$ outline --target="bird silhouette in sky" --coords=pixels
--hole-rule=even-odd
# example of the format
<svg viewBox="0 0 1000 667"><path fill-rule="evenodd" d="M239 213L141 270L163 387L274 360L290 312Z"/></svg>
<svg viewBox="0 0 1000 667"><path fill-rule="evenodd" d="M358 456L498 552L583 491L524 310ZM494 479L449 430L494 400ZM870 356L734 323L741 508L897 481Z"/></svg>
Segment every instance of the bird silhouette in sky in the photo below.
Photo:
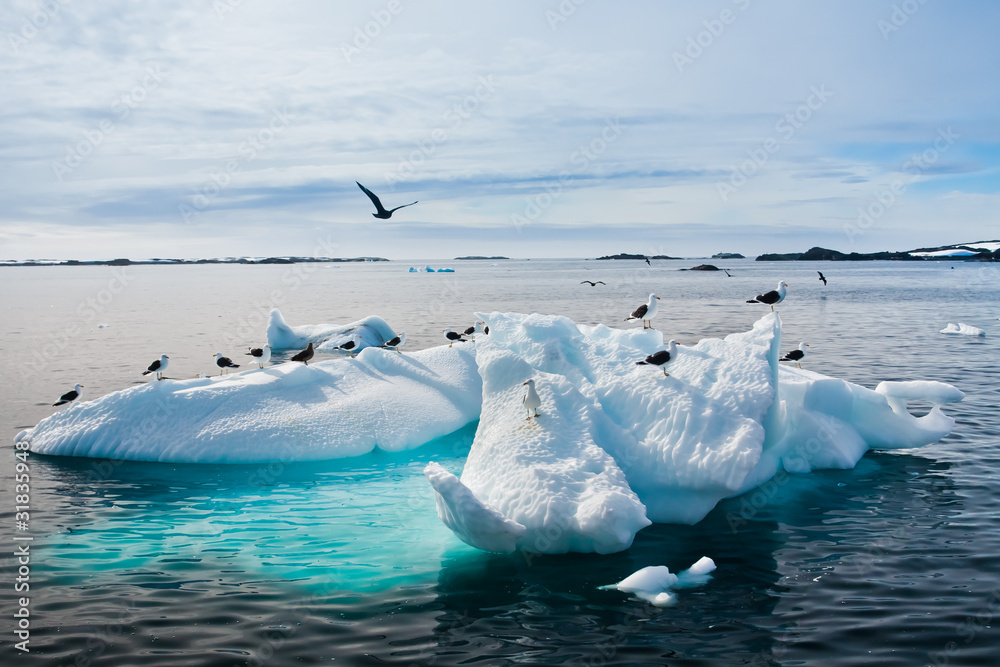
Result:
<svg viewBox="0 0 1000 667"><path fill-rule="evenodd" d="M376 213L372 213L373 217L380 219L389 219L394 211L404 207L411 206L419 202L416 201L390 209L385 209L378 197L363 185L356 181L356 183L361 190L368 196L377 209Z"/></svg>

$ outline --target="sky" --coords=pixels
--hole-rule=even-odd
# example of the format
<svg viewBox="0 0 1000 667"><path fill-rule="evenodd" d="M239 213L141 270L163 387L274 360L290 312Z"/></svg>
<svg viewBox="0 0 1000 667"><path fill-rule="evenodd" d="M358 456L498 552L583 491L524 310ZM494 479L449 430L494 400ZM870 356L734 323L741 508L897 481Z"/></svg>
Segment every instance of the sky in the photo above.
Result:
<svg viewBox="0 0 1000 667"><path fill-rule="evenodd" d="M817 245L849 252L907 249L1000 238L1000 40L1000 2L927 0L730 0L614 3L585 0L447 3L424 0L270 3L259 0L82 3L66 0L16 1L0 4L0 259L79 259L302 255L403 259L485 255L520 257L589 257L622 252L700 257L720 252L797 252ZM381 221L355 180L377 193L387 207L420 201Z"/></svg>

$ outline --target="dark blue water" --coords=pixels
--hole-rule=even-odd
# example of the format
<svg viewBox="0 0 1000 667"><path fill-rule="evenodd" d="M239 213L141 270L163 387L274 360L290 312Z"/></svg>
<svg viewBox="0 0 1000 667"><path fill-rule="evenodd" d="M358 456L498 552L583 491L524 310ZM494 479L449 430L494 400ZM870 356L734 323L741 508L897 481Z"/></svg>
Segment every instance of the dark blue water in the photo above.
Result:
<svg viewBox="0 0 1000 667"><path fill-rule="evenodd" d="M997 369L1000 294L982 265L820 264L831 285L814 284L814 266L737 263L734 277L676 272L676 263L648 270L627 263L535 262L463 265L452 275L407 275L400 264L319 269L277 301L291 324L344 321L375 312L416 338L417 347L436 344L434 331L465 323L473 309L535 310L613 324L623 303L638 305L651 290L665 298L657 326L685 343L748 328L761 309L741 302L783 277L792 287L782 310L786 349L803 339L812 344L806 367L872 387L880 380L937 379L956 384L968 399L945 410L958 420L954 433L939 443L912 451L868 454L853 470L792 475L722 504L697 526L659 525L644 529L628 552L605 556L491 555L461 545L436 519L432 494L420 471L431 459L458 473L471 444L475 425L412 452L306 464L288 461L256 466L185 466L32 456L32 520L28 533L14 531L12 434L53 411L49 403L79 380L92 397L134 383L137 370L165 349L188 365L226 345L241 327L264 334L250 322L267 303L257 296L285 283L283 267L134 267L128 286L91 319L78 306L108 286L103 268L3 269L0 273L9 318L0 343L6 459L0 517L9 555L15 534L31 536L31 655L13 650L14 560L6 558L3 579L2 664L105 665L476 665L665 665L997 665L1000 652L1000 373ZM711 583L680 592L677 606L660 609L613 591L596 590L650 564L681 570L705 554L719 565ZM986 328L984 339L938 334L949 320ZM578 276L608 281L605 293L578 284ZM60 349L57 338L75 326L72 345Z"/></svg>

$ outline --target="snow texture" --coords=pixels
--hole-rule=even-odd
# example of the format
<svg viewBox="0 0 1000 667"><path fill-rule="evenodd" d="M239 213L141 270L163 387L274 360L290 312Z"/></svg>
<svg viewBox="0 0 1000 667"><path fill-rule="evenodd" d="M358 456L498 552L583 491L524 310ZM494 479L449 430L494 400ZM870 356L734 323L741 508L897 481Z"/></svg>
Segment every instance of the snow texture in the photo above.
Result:
<svg viewBox="0 0 1000 667"><path fill-rule="evenodd" d="M406 450L448 434L477 419L481 403L481 380L477 371L473 345L450 348L443 346L408 354L375 348L364 349L355 359L345 357L306 365L293 362L217 377L153 382L119 391L88 402L75 403L40 422L27 436L31 451L44 454L152 461L199 463L245 463L331 459L365 454L376 447L390 451Z"/></svg>
<svg viewBox="0 0 1000 667"><path fill-rule="evenodd" d="M340 345L347 342L354 335L359 338L357 351L368 347L379 347L397 335L389 325L380 317L372 316L344 325L328 324L289 326L276 307L270 311L266 334L268 343L274 351L305 349L311 341L317 351L331 351Z"/></svg>
<svg viewBox="0 0 1000 667"><path fill-rule="evenodd" d="M962 323L948 323L945 329L941 329L940 333L947 334L959 334L972 336L985 337L985 331L979 328Z"/></svg>
<svg viewBox="0 0 1000 667"><path fill-rule="evenodd" d="M578 551L605 553L628 548L636 532L651 521L696 524L723 498L739 495L769 480L780 470L804 473L818 468L852 468L868 449L915 447L935 442L949 433L955 424L939 407L964 397L956 388L937 382L883 382L875 391L806 370L778 366L781 320L775 312L760 319L750 331L679 348L665 378L658 368L634 364L664 345L659 331L578 326L565 317L493 313L476 315L488 323L492 334L477 341L477 359L483 380L483 406L476 437L460 480L482 508L490 509L526 528L514 548L547 553ZM450 511L441 518L465 543L487 549L482 530L469 534L461 508L447 498L441 500ZM542 402L537 419L525 420L523 381L533 377ZM931 402L933 409L917 419L905 409L908 400Z"/></svg>

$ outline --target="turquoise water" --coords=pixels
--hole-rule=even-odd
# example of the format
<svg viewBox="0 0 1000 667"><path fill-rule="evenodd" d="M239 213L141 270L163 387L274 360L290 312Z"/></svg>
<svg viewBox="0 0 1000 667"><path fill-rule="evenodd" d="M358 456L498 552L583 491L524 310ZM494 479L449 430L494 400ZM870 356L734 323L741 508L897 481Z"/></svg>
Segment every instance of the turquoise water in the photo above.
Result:
<svg viewBox="0 0 1000 667"><path fill-rule="evenodd" d="M188 466L32 457L32 656L26 659L55 665L515 664L655 664L994 665L1000 641L1000 505L1000 373L997 369L1000 295L992 266L955 264L772 264L726 261L735 277L676 271L699 261L659 263L558 261L453 263L456 274L406 274L410 262L310 268L296 284L288 266L129 267L124 288L111 294L111 268L4 268L0 273L6 304L0 410L8 438L51 412L55 397L81 381L89 398L141 381L138 372L163 351L171 355L173 377L208 371L214 351L236 354L262 340L266 310L277 304L291 324L347 321L375 313L409 334L412 350L437 344L441 328L471 325L473 310L513 310L565 314L582 323L616 323L653 290L664 298L656 326L684 343L746 329L766 308L742 302L784 278L791 286L782 310L785 350L803 340L812 343L805 367L872 387L880 380L935 379L953 383L968 394L965 402L946 408L958 421L955 432L940 443L901 453L869 453L854 470L795 475L724 503L696 526L655 525L640 532L632 549L616 555L489 555L464 546L439 523L422 469L431 459L458 473L471 444L476 425L407 453L382 453L324 463L241 466ZM649 564L683 569L705 554L719 566L708 586L681 592L677 606L660 610L616 592L595 590ZM9 545L13 526L12 464L7 464L0 513ZM984 339L938 334L946 323L962 321L988 330ZM6 567L2 617L12 619L12 567ZM3 664L14 655L8 630L2 638ZM607 281L607 290L578 285L583 278ZM816 279L817 265L831 281L825 289Z"/></svg>

